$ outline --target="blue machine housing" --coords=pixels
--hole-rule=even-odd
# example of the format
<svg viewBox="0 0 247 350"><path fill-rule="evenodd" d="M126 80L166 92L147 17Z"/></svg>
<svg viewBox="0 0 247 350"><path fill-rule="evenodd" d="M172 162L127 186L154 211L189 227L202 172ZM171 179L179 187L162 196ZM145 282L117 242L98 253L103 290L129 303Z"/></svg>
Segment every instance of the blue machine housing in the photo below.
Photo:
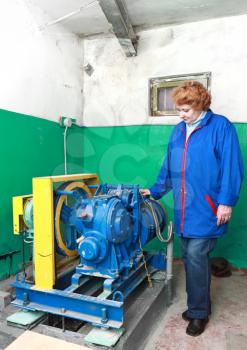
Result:
<svg viewBox="0 0 247 350"><path fill-rule="evenodd" d="M75 246L77 241L77 248L80 255L80 262L76 272L81 274L99 276L107 278L116 278L122 275L127 276L132 268L136 268L142 257L142 247L155 236L157 223L157 217L161 232L165 225L165 216L163 207L157 202L143 197L140 195L138 186L114 185L100 185L95 196L91 198L86 198L85 193L74 191L68 194L77 198L73 206L69 208L66 204L63 204L61 215L62 221L67 225L68 229L66 240L69 242L71 247ZM74 229L75 236L71 237L71 227L75 228ZM57 191L58 196L65 193Z"/></svg>
<svg viewBox="0 0 247 350"><path fill-rule="evenodd" d="M96 190L93 197L88 197L87 193L81 188L76 188L72 191L66 191L67 182L54 192L54 212L59 207L58 202L62 195L67 198L62 204L59 220L64 229L62 239L68 249L78 251L81 260L77 266L67 270L64 274L57 279L56 284L52 290L41 290L34 288L25 278L21 279L17 276L17 280L13 284L16 289L16 299L13 304L23 309L42 311L86 321L99 326L119 328L123 325L124 303L127 296L153 271L166 268L166 262L163 254L154 255L143 252L143 246L156 236L157 230L163 231L166 223L166 217L164 209L159 203L140 194L138 185L112 185L106 184L92 187ZM56 224L54 230L56 241L56 249L59 254L67 255L61 244L61 232L56 232ZM99 287L93 287L94 295L89 294L95 280Z"/></svg>

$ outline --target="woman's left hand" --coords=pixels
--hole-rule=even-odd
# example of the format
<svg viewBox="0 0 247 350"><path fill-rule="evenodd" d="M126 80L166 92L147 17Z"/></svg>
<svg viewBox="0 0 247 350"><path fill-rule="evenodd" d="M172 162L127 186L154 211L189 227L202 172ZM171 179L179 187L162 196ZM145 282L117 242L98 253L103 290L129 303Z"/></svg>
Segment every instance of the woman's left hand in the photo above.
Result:
<svg viewBox="0 0 247 350"><path fill-rule="evenodd" d="M232 214L232 208L231 206L221 205L221 203L218 207L217 212L217 226L227 223L230 219Z"/></svg>

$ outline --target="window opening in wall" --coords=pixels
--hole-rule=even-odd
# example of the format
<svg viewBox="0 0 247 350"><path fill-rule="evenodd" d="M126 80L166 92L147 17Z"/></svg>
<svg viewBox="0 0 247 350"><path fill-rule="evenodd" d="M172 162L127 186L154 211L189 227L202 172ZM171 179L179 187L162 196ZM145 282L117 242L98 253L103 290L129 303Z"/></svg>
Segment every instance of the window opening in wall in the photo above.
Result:
<svg viewBox="0 0 247 350"><path fill-rule="evenodd" d="M188 80L195 80L201 82L210 92L211 82L211 72L204 72L202 73L194 73L182 75L178 75L162 77L152 78L149 81L149 107L150 115L154 117L163 116L171 116L178 115L171 97L173 89L182 83Z"/></svg>

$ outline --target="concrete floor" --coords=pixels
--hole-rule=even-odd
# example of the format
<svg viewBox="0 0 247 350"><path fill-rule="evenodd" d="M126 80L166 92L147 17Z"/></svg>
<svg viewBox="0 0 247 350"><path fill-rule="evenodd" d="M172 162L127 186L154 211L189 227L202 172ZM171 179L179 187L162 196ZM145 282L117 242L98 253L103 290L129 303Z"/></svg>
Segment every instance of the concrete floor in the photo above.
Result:
<svg viewBox="0 0 247 350"><path fill-rule="evenodd" d="M157 325L156 329L148 340L143 350L243 350L247 350L247 273L240 271L234 271L231 277L222 278L212 277L212 315L204 333L198 337L193 337L186 335L185 331L188 323L181 318L181 314L186 308L185 278L183 266L181 261L175 261L174 266L174 296L172 304ZM6 316L16 311L11 305L0 314L0 350L4 348L23 332L23 330L13 327L6 326ZM0 290L7 290L9 281L1 282L0 283Z"/></svg>
<svg viewBox="0 0 247 350"><path fill-rule="evenodd" d="M212 314L209 322L203 334L197 337L191 337L185 333L188 323L181 318L181 314L186 308L185 276L183 266L181 262L177 261L174 267L174 287L175 293L173 303L168 309L152 337L145 346L145 350L241 350L247 350L247 273L240 271L234 271L230 277L220 278L212 276L212 287L211 291L212 301Z"/></svg>

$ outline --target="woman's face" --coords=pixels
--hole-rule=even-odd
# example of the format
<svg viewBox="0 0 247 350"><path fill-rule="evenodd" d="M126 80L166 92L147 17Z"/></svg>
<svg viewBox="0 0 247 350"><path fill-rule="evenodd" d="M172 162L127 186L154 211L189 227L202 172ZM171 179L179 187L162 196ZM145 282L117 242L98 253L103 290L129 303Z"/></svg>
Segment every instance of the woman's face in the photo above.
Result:
<svg viewBox="0 0 247 350"><path fill-rule="evenodd" d="M201 110L197 110L193 109L190 105L184 104L176 107L177 112L179 113L179 117L187 124L193 124L198 118L202 112Z"/></svg>

